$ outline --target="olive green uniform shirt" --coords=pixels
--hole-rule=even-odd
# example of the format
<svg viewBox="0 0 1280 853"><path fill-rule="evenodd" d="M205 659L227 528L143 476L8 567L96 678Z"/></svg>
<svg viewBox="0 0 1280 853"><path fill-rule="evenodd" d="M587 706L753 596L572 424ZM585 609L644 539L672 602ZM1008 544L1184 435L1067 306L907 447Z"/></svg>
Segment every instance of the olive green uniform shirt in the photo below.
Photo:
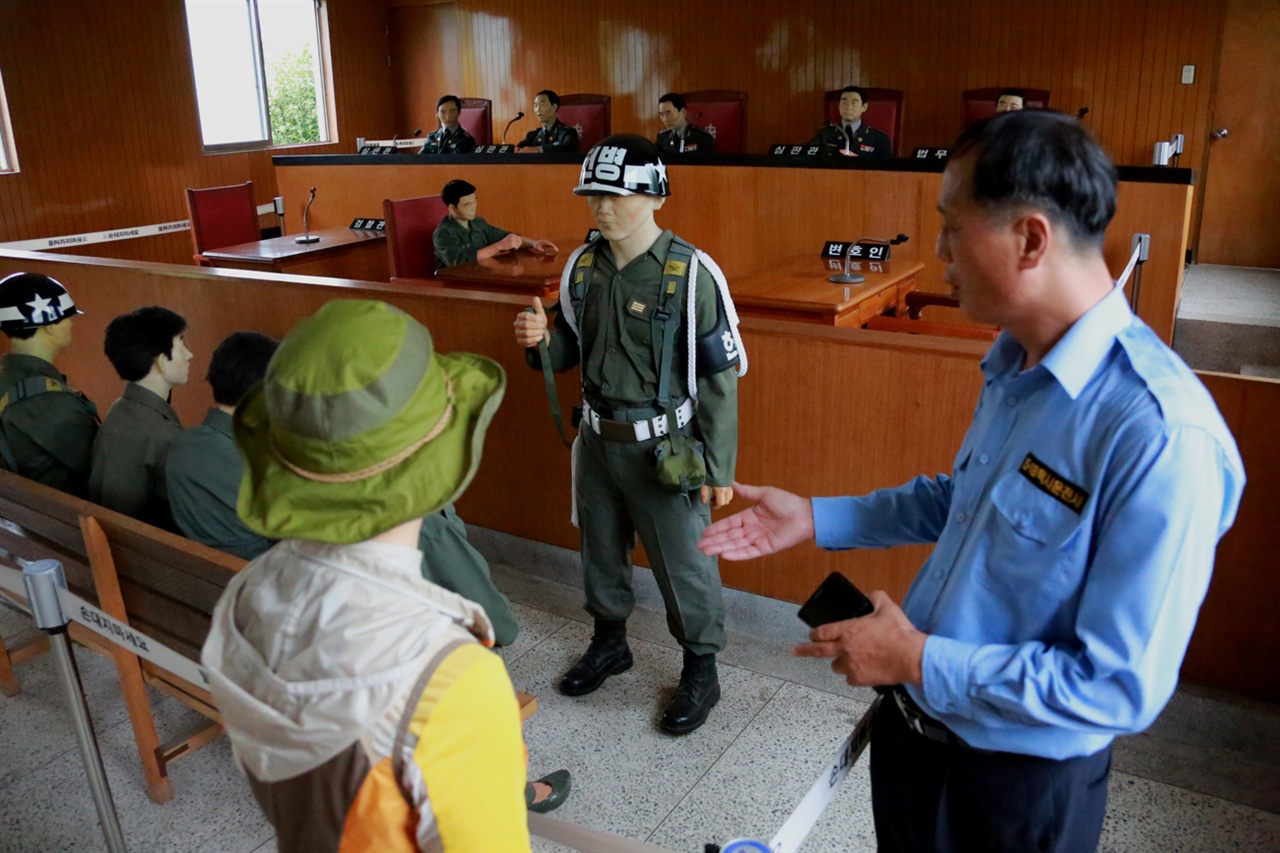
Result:
<svg viewBox="0 0 1280 853"><path fill-rule="evenodd" d="M577 319L586 360L583 375L588 404L612 410L651 409L648 415L656 414L660 354L653 340L652 316L659 303L664 266L674 235L667 229L648 250L618 271L607 241L597 243L593 276ZM695 418L695 434L704 442L709 485L725 487L733 485L736 461L738 422L736 369L727 369L698 379L698 406ZM716 284L710 273L700 265L696 285L697 335L707 334L716 326L717 308ZM550 347L553 370L565 370L579 362L578 341L558 311ZM672 363L671 391L673 404L677 406L687 397L687 328L683 319L675 341ZM682 288L670 305L685 317L687 296ZM538 366L537 348L529 349L531 363Z"/></svg>
<svg viewBox="0 0 1280 853"><path fill-rule="evenodd" d="M464 227L451 216L446 216L434 232L433 240L437 261L437 269L477 261L477 251L505 238L510 232L491 225L480 216L470 221L469 228Z"/></svg>
<svg viewBox="0 0 1280 853"><path fill-rule="evenodd" d="M172 443L167 458L165 482L172 515L178 527L188 538L250 561L276 544L249 529L237 514L236 507L244 466L233 437L232 415L215 407L209 410L202 424L184 430Z"/></svg>
<svg viewBox="0 0 1280 853"><path fill-rule="evenodd" d="M181 423L176 413L165 400L138 384L131 382L126 385L123 395L113 403L104 419L95 442L89 485L89 499L108 508L165 529L176 530L169 508L165 477L167 458L171 444L182 432Z"/></svg>
<svg viewBox="0 0 1280 853"><path fill-rule="evenodd" d="M494 630L496 644L503 647L510 646L518 635L519 627L510 601L494 584L487 561L468 541L465 523L461 520L452 504L446 504L442 509L424 516L418 546L423 555L421 571L425 579L478 604L484 609Z"/></svg>
<svg viewBox="0 0 1280 853"><path fill-rule="evenodd" d="M86 497L94 439L98 431L98 414L95 404L78 392L52 391L28 397L9 406L0 415L0 424L19 469L16 473L43 484L80 497ZM67 378L49 362L35 356L9 353L0 360L0 398L23 379L39 376L51 378L65 384Z"/></svg>

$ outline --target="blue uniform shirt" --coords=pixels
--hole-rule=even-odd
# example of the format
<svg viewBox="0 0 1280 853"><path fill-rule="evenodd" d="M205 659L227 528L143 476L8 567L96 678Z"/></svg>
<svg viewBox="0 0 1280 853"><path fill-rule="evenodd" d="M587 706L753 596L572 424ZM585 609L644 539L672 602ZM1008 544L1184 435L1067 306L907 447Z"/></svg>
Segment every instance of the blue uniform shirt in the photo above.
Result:
<svg viewBox="0 0 1280 853"><path fill-rule="evenodd" d="M981 364L986 383L951 476L919 477L900 487L861 496L813 500L817 545L831 549L937 542L902 605L913 625L930 635L923 654L923 685L908 685L909 694L925 709L974 747L1059 758L1092 754L1108 745L1115 735L1147 728L1169 700L1210 578L1216 544L1234 520L1245 476L1237 448L1210 395L1186 365L1131 313L1118 288L1081 317L1036 367L1023 371L1024 350L1007 332L1001 334Z"/></svg>

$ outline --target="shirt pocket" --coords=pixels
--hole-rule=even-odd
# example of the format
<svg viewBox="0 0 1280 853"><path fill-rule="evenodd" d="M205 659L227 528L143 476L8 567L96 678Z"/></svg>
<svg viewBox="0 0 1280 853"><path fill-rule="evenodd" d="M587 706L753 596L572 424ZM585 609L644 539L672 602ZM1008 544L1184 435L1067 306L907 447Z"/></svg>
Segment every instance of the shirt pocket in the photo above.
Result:
<svg viewBox="0 0 1280 853"><path fill-rule="evenodd" d="M994 509L989 521L987 554L979 573L989 587L1022 598L1050 595L1058 599L1062 590L1084 571L1080 545L1084 515L1041 489L1016 470L1002 476L993 487L990 499Z"/></svg>

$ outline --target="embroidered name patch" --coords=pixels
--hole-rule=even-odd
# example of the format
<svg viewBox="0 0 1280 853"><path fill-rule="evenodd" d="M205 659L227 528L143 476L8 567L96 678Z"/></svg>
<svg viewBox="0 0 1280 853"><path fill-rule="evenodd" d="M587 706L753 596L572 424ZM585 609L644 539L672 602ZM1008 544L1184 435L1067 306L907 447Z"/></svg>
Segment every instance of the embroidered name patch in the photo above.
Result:
<svg viewBox="0 0 1280 853"><path fill-rule="evenodd" d="M1079 514L1090 496L1088 492L1060 476L1032 454L1028 453L1020 466L1019 471L1024 477L1044 492Z"/></svg>

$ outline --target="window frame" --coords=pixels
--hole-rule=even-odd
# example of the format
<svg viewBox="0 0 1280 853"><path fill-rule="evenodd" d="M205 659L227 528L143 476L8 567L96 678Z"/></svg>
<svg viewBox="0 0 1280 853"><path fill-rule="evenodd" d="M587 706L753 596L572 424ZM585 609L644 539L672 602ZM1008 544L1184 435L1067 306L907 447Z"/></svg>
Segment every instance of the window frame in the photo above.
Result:
<svg viewBox="0 0 1280 853"><path fill-rule="evenodd" d="M0 175L18 174L20 168L4 84L3 77L3 69L0 69Z"/></svg>
<svg viewBox="0 0 1280 853"><path fill-rule="evenodd" d="M197 115L203 154L216 154L305 147L334 144L337 136L331 83L332 71L326 0L313 0L313 19L316 33L317 105L324 113L317 118L321 133L328 137L314 142L277 144L273 142L265 63L258 6L260 0L245 0L250 10L250 27L253 41L254 71L257 84L259 113L266 132L266 139L207 144L204 140L204 130L199 118L199 89L195 79L194 50L191 44L190 26L188 21L187 35L192 71L192 85L196 100ZM184 1L184 19L186 14L186 6Z"/></svg>

